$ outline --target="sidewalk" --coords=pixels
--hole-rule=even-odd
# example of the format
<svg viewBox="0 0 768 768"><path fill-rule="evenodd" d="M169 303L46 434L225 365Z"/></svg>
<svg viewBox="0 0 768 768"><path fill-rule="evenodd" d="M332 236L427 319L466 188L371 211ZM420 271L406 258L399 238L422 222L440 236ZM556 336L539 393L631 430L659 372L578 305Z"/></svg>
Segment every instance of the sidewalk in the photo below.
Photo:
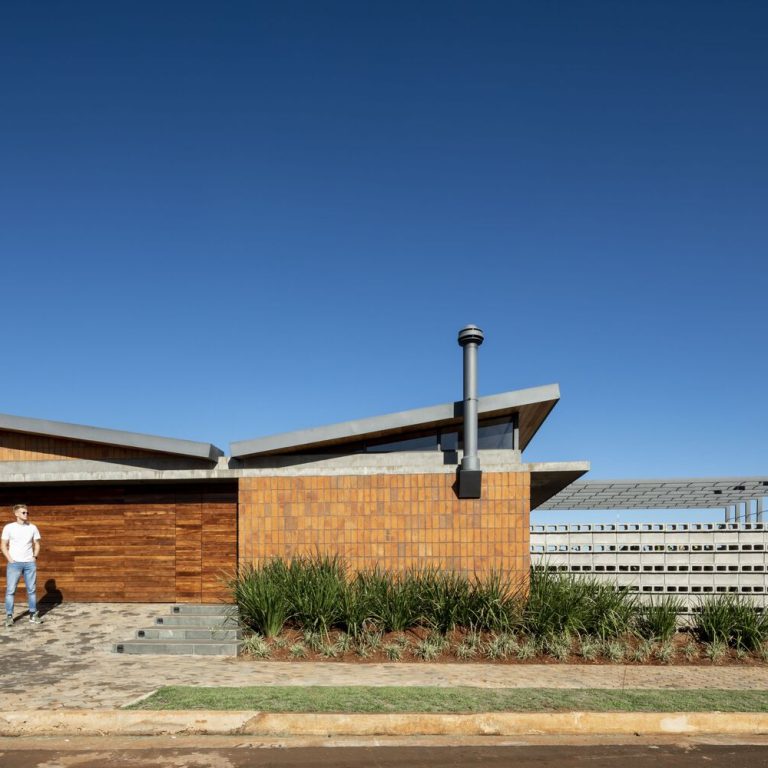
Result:
<svg viewBox="0 0 768 768"><path fill-rule="evenodd" d="M17 710L118 709L165 685L231 686L262 685L358 685L519 687L526 688L679 688L768 689L768 667L701 667L493 664L472 663L468 664L359 664L302 662L284 663L217 657L127 656L111 653L113 643L129 639L137 628L151 625L155 616L168 615L169 605L133 604L64 604L53 609L44 618L45 623L37 628L21 618L12 629L0 632L0 713Z"/></svg>

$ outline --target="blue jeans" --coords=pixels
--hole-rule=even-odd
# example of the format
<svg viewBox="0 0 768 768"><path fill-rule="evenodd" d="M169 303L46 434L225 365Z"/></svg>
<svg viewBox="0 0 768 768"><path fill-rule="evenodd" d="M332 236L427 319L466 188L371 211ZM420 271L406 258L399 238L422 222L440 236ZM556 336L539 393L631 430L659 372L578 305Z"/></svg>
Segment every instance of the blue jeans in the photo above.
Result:
<svg viewBox="0 0 768 768"><path fill-rule="evenodd" d="M36 564L33 560L32 562L16 562L7 564L6 578L5 611L6 615L12 615L14 604L14 595L21 577L23 575L28 598L28 607L30 614L37 612L36 587Z"/></svg>

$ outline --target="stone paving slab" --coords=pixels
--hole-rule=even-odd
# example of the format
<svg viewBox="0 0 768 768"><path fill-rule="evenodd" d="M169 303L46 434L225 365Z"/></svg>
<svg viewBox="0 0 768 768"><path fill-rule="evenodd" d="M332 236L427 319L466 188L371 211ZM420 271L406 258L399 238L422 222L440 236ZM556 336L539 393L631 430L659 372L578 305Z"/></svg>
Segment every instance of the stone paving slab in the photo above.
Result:
<svg viewBox="0 0 768 768"><path fill-rule="evenodd" d="M169 604L63 604L46 613L42 626L31 626L24 617L11 630L0 630L0 712L16 709L111 708L122 707L164 685L238 686L251 685L407 685L576 688L693 688L768 689L768 667L543 665L515 664L398 664L354 664L334 662L271 662L222 657L125 656L111 652L114 643L132 638L136 629L151 626L155 617L169 614Z"/></svg>

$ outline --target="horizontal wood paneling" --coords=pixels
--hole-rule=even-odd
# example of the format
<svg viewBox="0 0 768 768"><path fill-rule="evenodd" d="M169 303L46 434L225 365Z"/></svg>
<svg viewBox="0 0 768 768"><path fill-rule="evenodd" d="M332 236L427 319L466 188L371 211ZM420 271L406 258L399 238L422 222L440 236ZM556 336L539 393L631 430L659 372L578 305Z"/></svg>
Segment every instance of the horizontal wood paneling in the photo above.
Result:
<svg viewBox="0 0 768 768"><path fill-rule="evenodd" d="M73 459L96 460L110 460L153 457L161 454L134 448L93 443L0 430L0 461L46 461Z"/></svg>
<svg viewBox="0 0 768 768"><path fill-rule="evenodd" d="M236 564L237 530L237 492L235 482L224 485L172 485L23 487L0 489L1 523L13 521L11 506L21 500L30 507L30 520L39 526L43 542L38 567L39 598L58 591L64 600L86 602L216 602L227 598L227 592L219 577L220 572L232 573Z"/></svg>
<svg viewBox="0 0 768 768"><path fill-rule="evenodd" d="M226 580L233 575L237 562L237 505L218 501L203 505L202 514L202 602L214 602L227 598Z"/></svg>

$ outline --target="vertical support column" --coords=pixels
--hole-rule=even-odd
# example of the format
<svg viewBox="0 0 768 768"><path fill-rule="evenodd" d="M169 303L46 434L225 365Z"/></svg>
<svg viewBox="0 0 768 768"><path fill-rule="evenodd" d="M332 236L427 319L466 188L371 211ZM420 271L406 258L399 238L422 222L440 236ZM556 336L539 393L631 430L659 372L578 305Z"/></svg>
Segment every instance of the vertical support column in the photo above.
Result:
<svg viewBox="0 0 768 768"><path fill-rule="evenodd" d="M731 512L732 508L731 505L727 505L724 509L724 521L726 524L732 522Z"/></svg>
<svg viewBox="0 0 768 768"><path fill-rule="evenodd" d="M763 522L764 515L765 509L765 497L762 497L755 501L757 506L756 511L756 522L761 523Z"/></svg>

